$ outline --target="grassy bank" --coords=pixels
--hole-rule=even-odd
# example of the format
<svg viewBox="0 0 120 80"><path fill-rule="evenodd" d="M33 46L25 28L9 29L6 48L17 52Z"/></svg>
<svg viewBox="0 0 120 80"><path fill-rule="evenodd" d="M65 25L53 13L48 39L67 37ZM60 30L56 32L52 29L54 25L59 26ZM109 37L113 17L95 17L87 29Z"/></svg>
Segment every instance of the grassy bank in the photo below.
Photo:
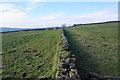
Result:
<svg viewBox="0 0 120 80"><path fill-rule="evenodd" d="M113 23L108 23L100 24L88 25L84 25L78 26L74 28L66 28L65 30L65 34L70 44L70 50L73 52L71 53L76 55L76 67L79 72L79 73L81 76L82 77L86 77L89 72L95 72L99 74L100 76L104 76L117 77L118 75L118 57L117 53L118 49L118 23L117 22Z"/></svg>
<svg viewBox="0 0 120 80"><path fill-rule="evenodd" d="M28 78L47 77L55 77L56 71L58 64L57 66L58 60L58 56L59 50L58 52L60 37L61 33L60 30L41 30L37 31L25 31L17 32L5 33L1 36L3 37L2 44L3 42L2 47L3 53L2 53L3 77L4 78L8 77L23 78Z"/></svg>

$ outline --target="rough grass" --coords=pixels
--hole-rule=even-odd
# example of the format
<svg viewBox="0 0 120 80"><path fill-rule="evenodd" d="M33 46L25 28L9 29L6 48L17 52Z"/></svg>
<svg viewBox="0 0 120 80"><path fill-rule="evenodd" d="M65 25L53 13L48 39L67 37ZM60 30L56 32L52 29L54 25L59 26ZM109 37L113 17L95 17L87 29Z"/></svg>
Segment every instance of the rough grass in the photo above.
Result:
<svg viewBox="0 0 120 80"><path fill-rule="evenodd" d="M99 74L101 76L108 76L112 78L117 77L118 75L118 54L117 56L118 48L118 23L104 23L106 24L102 24L86 25L78 26L74 28L66 28L65 30L65 34L70 44L70 50L73 52L71 53L76 55L76 67L79 73L83 78L86 77L89 72L95 72Z"/></svg>
<svg viewBox="0 0 120 80"><path fill-rule="evenodd" d="M38 31L25 31L17 32L5 33L2 35L3 39L2 49L3 50L2 57L2 61L3 69L2 74L3 72L3 78L9 77L18 78L31 78L50 77L54 78L55 76L58 65L58 56L59 50L58 52L60 37L61 33L60 30L40 30Z"/></svg>

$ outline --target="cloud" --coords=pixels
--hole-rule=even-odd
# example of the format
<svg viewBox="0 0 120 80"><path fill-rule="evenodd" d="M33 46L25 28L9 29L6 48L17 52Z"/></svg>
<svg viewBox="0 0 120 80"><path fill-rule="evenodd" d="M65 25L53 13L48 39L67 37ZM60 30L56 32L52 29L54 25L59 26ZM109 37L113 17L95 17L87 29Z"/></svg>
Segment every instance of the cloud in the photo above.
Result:
<svg viewBox="0 0 120 80"><path fill-rule="evenodd" d="M51 15L46 16L40 18L46 20L51 20L56 19L63 16L63 14L53 14Z"/></svg>
<svg viewBox="0 0 120 80"><path fill-rule="evenodd" d="M46 24L47 22L50 26L51 23L51 26L55 25L59 25L59 26L64 23L67 25L77 24L84 23L93 23L97 22L112 21L117 21L118 19L118 13L117 9L105 8L105 9L98 11L90 13L82 14L77 15L67 16L66 15L60 16L56 18L42 22L42 24L45 24L40 26L47 26Z"/></svg>
<svg viewBox="0 0 120 80"><path fill-rule="evenodd" d="M3 12L1 11L5 11L10 10L8 11L13 10L18 10L25 11L32 10L38 7L38 6L42 6L41 5L36 3L37 2L29 2L31 3L26 3L27 6L25 7L14 5L16 4L4 3L0 4L0 11Z"/></svg>
<svg viewBox="0 0 120 80"><path fill-rule="evenodd" d="M106 0L0 0L0 2L119 2L119 0L108 0L110 1Z"/></svg>
<svg viewBox="0 0 120 80"><path fill-rule="evenodd" d="M22 27L20 26L24 27L28 25L25 23L25 22L30 20L31 19L27 17L29 17L26 12L27 12L36 8L38 5L35 5L35 3L27 3L27 7L18 6L14 4L7 3L4 3L0 4L0 27ZM32 18L31 21L32 20L33 20Z"/></svg>
<svg viewBox="0 0 120 80"><path fill-rule="evenodd" d="M32 2L45 2L49 0L47 0L32 0Z"/></svg>
<svg viewBox="0 0 120 80"><path fill-rule="evenodd" d="M118 13L117 9L107 8L104 9L100 11L95 12L87 14L82 14L84 15L75 16L78 17L80 20L81 18L81 21L85 23L86 22L100 22L105 21L118 20Z"/></svg>
<svg viewBox="0 0 120 80"><path fill-rule="evenodd" d="M44 6L43 5L37 2L27 2L26 4L27 8L23 10L31 10L35 9L40 6Z"/></svg>
<svg viewBox="0 0 120 80"><path fill-rule="evenodd" d="M27 17L26 13L22 11L21 10L19 6L17 6L10 4L4 4L0 5L1 6L0 11L1 12L0 15L1 21L0 22L4 23L17 22L22 20ZM18 9L18 7L19 7L19 8Z"/></svg>
<svg viewBox="0 0 120 80"><path fill-rule="evenodd" d="M22 10L26 11L35 9L33 7L29 7L27 8L23 8Z"/></svg>
<svg viewBox="0 0 120 80"><path fill-rule="evenodd" d="M105 9L90 13L82 14L77 15L67 16L67 14L62 13L58 13L48 14L48 15L36 18L29 18L31 17L26 14L27 11L35 9L38 5L35 4L37 3L28 3L26 8L20 7L22 6L18 6L11 4L1 4L0 7L0 18L2 18L2 20L0 21L2 25L0 26L3 27L13 27L26 28L24 27L29 28L42 27L59 26L64 23L67 25L69 25L83 23L100 22L107 21L118 20L118 13L117 9L109 8L105 8Z"/></svg>
<svg viewBox="0 0 120 80"><path fill-rule="evenodd" d="M0 11L13 10L13 7L12 9L13 5L9 4L0 4Z"/></svg>
<svg viewBox="0 0 120 80"><path fill-rule="evenodd" d="M14 12L10 11L2 13L0 13L2 19L2 23L16 22L20 21L25 18L27 17L26 13L22 12L17 12L17 9L15 13L15 10ZM18 11L19 11L19 10L18 9Z"/></svg>
<svg viewBox="0 0 120 80"><path fill-rule="evenodd" d="M48 2L50 1L48 0L0 0L0 2ZM52 1L53 0L50 0L51 3ZM54 2L55 1L53 1L53 2Z"/></svg>
<svg viewBox="0 0 120 80"><path fill-rule="evenodd" d="M14 4L7 3L4 3L0 4L0 19L1 17L0 22L2 24L6 24L4 25L9 24L11 25L11 23L19 23L17 24L24 22L22 21L26 20L27 17L28 19L28 15L25 13L27 12L34 9L38 6L39 6L39 4L37 5L34 3L27 3L27 7L18 6Z"/></svg>

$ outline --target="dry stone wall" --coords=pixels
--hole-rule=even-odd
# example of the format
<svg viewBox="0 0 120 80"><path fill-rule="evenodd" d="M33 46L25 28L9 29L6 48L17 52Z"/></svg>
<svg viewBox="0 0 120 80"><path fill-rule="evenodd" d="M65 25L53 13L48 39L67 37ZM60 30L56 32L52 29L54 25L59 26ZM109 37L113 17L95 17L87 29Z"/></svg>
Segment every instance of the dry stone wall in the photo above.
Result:
<svg viewBox="0 0 120 80"><path fill-rule="evenodd" d="M62 29L61 35L62 33L61 38L61 40L59 46L60 47L59 50L59 67L58 68L56 77L59 79L66 80L66 79L69 80L67 79L77 80L81 80L79 75L76 69L75 68L75 55L71 54L71 52L68 47L69 45L69 44L65 36L64 35L64 29Z"/></svg>

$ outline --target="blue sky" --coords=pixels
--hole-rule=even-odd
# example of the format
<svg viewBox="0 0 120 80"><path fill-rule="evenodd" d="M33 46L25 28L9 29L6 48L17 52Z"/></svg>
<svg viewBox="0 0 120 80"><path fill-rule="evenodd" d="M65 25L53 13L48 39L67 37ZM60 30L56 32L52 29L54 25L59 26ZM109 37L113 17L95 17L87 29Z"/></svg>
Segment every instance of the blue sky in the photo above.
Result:
<svg viewBox="0 0 120 80"><path fill-rule="evenodd" d="M96 2L92 3L94 2L47 2L45 3L35 3L40 5L38 6L40 7L38 7L32 11L28 12L27 14L31 17L39 17L48 15L48 13L50 14L59 13L63 13L69 16L74 15L88 13L101 10L102 9L107 8L111 8L109 7L114 8L115 8L117 7L113 5L116 3L110 2L109 3L107 2L101 3L99 2L100 3ZM26 4L27 3L17 3L17 5L19 5L23 7L27 7ZM36 15L33 15L34 14Z"/></svg>
<svg viewBox="0 0 120 80"><path fill-rule="evenodd" d="M119 20L117 19L118 11L117 13L118 7L118 2L3 2L0 4L1 26L1 27L5 27L30 28L50 27L53 26L59 26L62 24L70 25L82 23L102 22L106 21L110 21Z"/></svg>

